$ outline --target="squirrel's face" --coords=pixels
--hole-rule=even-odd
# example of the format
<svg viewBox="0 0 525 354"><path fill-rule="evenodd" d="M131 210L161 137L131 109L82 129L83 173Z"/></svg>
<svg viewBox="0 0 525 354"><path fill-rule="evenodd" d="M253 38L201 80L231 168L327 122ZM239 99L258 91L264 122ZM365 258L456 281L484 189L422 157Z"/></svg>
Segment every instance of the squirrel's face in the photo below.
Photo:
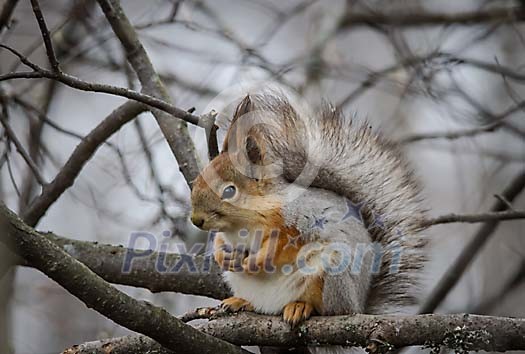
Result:
<svg viewBox="0 0 525 354"><path fill-rule="evenodd" d="M271 172L271 161L267 155L263 137L257 128L257 120L252 121L246 117L253 109L250 97L246 96L237 107L234 116L223 145L223 152L213 160L201 173L194 182L191 196L192 202L192 222L201 229L232 233L242 230L255 231L268 228L277 220L281 205L280 199L274 191L279 184ZM249 126L244 129L245 124Z"/></svg>
<svg viewBox="0 0 525 354"><path fill-rule="evenodd" d="M272 186L272 182L267 179L258 179L247 177L235 168L231 161L228 153L223 152L208 165L194 181L191 197L192 203L192 213L191 220L198 227L204 230L216 230L222 232L236 232L243 229L252 230L264 227L269 222L268 217L273 212L267 210L278 209L279 201L266 197Z"/></svg>

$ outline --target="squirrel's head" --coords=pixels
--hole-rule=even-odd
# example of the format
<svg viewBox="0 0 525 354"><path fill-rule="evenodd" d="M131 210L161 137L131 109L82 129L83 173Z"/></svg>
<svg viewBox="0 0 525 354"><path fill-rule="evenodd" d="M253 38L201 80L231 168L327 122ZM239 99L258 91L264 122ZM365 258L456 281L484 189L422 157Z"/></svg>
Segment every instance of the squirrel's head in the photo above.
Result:
<svg viewBox="0 0 525 354"><path fill-rule="evenodd" d="M274 211L279 209L279 198L273 196L271 192L275 190L276 181L267 174L264 143L259 131L252 129L245 129L245 133L239 133L244 126L240 122L248 119L240 117L251 111L252 105L248 95L238 106L226 137L221 154L214 159L210 163L200 174L194 182L191 196L192 206L192 222L198 227L205 230L215 230L223 232L234 232L244 229L250 230L263 227L271 222L271 216Z"/></svg>

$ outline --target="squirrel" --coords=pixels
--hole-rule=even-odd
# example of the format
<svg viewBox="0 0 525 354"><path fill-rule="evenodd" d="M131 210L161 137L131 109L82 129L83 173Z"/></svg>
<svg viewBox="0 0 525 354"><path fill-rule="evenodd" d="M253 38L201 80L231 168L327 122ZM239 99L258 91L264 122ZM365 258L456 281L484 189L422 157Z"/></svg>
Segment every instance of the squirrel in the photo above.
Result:
<svg viewBox="0 0 525 354"><path fill-rule="evenodd" d="M317 112L304 114L283 95L271 93L249 94L238 104L227 132L221 153L211 161L194 181L191 195L193 224L204 230L214 231L214 259L225 270L224 277L235 295L222 301L221 306L230 311L252 311L280 316L293 327L315 314L326 315L392 313L401 307L415 304L415 290L419 274L426 260L428 239L421 233L421 221L425 216L420 189L412 171L394 144L373 131L367 124L357 123L326 103Z"/></svg>

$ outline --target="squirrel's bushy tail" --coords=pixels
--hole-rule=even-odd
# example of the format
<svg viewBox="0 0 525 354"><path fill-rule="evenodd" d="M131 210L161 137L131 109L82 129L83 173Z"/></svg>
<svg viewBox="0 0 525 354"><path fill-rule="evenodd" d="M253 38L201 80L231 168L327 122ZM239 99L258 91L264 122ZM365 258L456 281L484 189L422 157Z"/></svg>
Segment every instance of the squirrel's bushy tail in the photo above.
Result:
<svg viewBox="0 0 525 354"><path fill-rule="evenodd" d="M382 249L381 267L375 276L366 307L366 313L383 313L389 309L414 304L414 287L417 282L417 275L425 262L427 238L420 234L424 210L421 205L420 190L411 170L394 144L388 142L379 135L373 132L367 124L357 124L330 105L326 105L318 112L305 114L293 107L284 96L272 94L256 94L249 97L254 112L261 117L262 125L254 127L264 141L268 151L277 162L281 160L284 176L289 182L302 181L299 177L306 168L314 167L315 175L305 179L309 185L334 191L362 207L363 218L373 241L380 244Z"/></svg>

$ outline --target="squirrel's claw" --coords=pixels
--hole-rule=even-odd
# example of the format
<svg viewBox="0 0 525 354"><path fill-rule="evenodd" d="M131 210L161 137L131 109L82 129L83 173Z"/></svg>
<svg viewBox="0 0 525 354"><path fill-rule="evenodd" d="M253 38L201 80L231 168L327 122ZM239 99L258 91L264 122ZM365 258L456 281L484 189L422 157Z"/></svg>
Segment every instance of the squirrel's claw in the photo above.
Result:
<svg viewBox="0 0 525 354"><path fill-rule="evenodd" d="M221 302L220 306L221 308L231 312L248 311L254 311L254 308L252 304L246 300L238 297L232 297L225 299Z"/></svg>
<svg viewBox="0 0 525 354"><path fill-rule="evenodd" d="M298 301L300 302L293 302L286 305L283 310L283 320L288 323L289 323L292 328L296 327L301 321L308 319L311 315L313 311L313 307L310 303L304 302Z"/></svg>

